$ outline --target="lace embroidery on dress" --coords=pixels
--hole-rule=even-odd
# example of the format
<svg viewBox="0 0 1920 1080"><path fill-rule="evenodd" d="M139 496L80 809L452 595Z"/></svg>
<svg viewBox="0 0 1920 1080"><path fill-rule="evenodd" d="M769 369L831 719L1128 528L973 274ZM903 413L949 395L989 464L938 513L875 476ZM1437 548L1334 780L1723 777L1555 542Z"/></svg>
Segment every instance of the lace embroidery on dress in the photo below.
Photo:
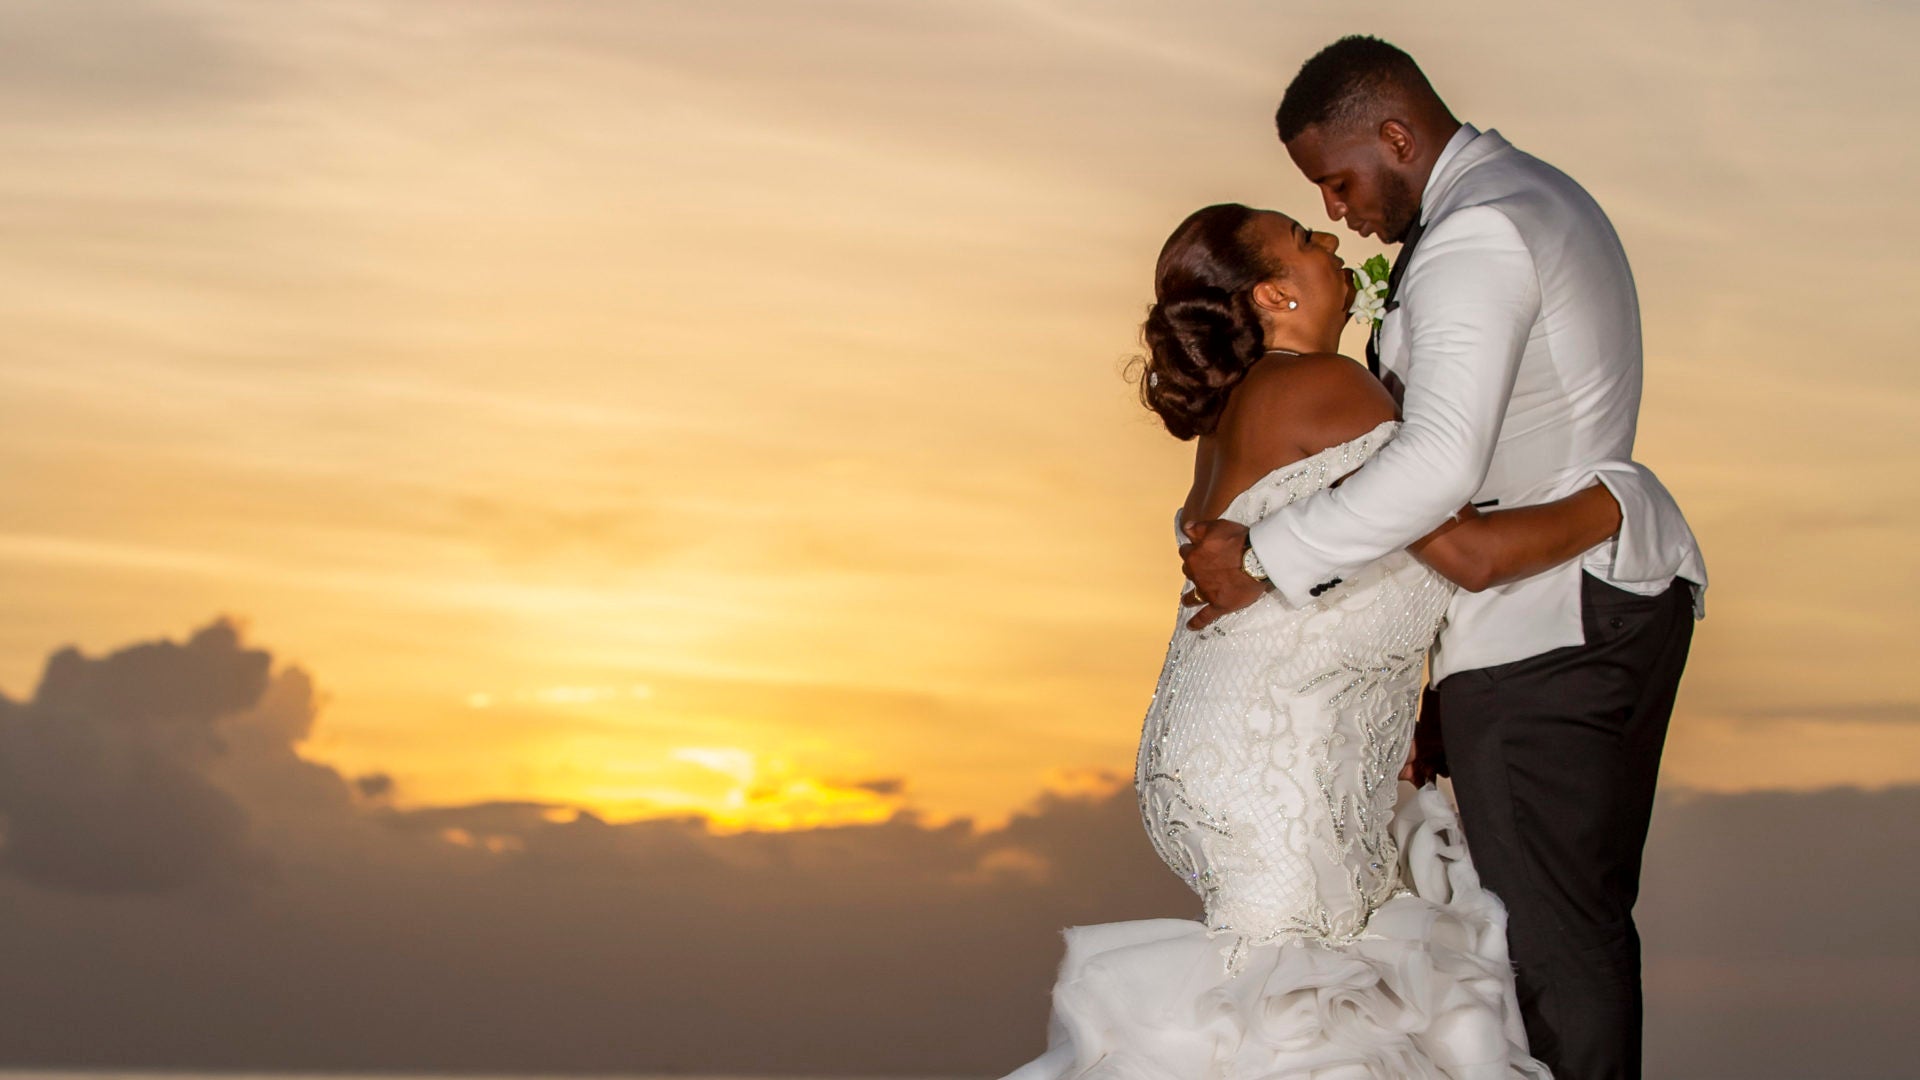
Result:
<svg viewBox="0 0 1920 1080"><path fill-rule="evenodd" d="M1229 972L1237 973L1249 947L1287 938L1342 945L1364 934L1371 912L1396 892L1398 851L1389 828L1400 765L1408 749L1426 650L1437 631L1453 586L1403 551L1372 563L1305 606L1294 608L1275 592L1197 632L1184 627L1191 612L1178 608L1174 632L1145 722L1136 762L1135 784L1143 820L1157 854L1202 897L1209 936L1233 935L1223 950ZM1235 498L1222 516L1247 525L1327 487L1369 459L1399 428L1392 420L1356 438L1269 473Z"/></svg>

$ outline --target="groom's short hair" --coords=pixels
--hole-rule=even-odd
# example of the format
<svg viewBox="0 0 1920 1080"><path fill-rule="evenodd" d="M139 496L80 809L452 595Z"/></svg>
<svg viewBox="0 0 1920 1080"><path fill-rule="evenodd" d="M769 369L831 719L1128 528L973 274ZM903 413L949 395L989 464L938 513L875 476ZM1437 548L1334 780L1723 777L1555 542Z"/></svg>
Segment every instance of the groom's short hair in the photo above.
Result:
<svg viewBox="0 0 1920 1080"><path fill-rule="evenodd" d="M1287 88L1275 117L1280 140L1290 142L1308 128L1319 126L1328 132L1344 134L1379 123L1386 111L1396 104L1440 104L1439 98L1413 59L1399 48L1372 36L1354 35L1337 40L1306 61Z"/></svg>

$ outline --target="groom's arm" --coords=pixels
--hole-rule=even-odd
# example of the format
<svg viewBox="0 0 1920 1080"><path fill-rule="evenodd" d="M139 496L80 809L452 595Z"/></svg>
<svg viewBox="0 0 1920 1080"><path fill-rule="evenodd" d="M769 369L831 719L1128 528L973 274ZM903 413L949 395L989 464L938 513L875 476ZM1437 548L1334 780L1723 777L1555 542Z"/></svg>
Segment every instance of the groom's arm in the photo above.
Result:
<svg viewBox="0 0 1920 1080"><path fill-rule="evenodd" d="M1486 477L1522 355L1540 308L1540 291L1531 255L1509 218L1492 207L1472 207L1447 215L1426 233L1398 291L1411 348L1402 407L1404 425L1370 462L1346 481L1254 524L1247 538L1273 585L1296 605L1306 603L1319 585L1424 537L1471 499Z"/></svg>

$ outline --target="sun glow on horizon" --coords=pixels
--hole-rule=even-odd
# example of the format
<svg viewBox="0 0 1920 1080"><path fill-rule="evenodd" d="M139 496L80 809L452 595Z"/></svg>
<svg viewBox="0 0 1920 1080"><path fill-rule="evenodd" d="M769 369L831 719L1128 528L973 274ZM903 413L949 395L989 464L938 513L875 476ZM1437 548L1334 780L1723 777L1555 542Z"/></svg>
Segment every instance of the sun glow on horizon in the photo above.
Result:
<svg viewBox="0 0 1920 1080"><path fill-rule="evenodd" d="M103 652L230 611L328 691L306 751L351 776L390 775L397 805L523 800L622 820L692 814L739 831L883 821L900 812L998 822L1048 792L1093 796L1129 771L1180 582L1166 520L1191 477L1190 449L1155 426L1124 378L1165 232L1195 206L1231 198L1324 217L1270 132L1288 57L1358 27L1350 10L1209 21L1170 6L1089 5L1069 19L1025 5L856 5L832 20L775 4L396 8L372 35L354 5L206 3L56 20L47 11L9 23L29 64L0 81L8 239L0 258L9 358L0 368L0 595L0 687L29 695L52 648ZM1899 183L1856 185L1847 229L1816 199L1833 153L1861 176L1910 176L1920 151L1868 122L1916 78L1893 29L1836 43L1813 8L1774 11L1725 48L1726 21L1653 4L1624 20L1492 3L1463 36L1457 14L1413 6L1363 17L1414 52L1463 117L1562 167L1595 193L1622 233L1643 303L1648 372L1639 451L1686 507L1714 578L1663 769L1669 783L1720 791L1920 780L1920 700L1886 681L1920 631L1911 476L1920 463L1920 369L1908 363L1920 219ZM1577 27L1584 47L1564 56L1534 48L1542 18ZM1778 239L1818 237L1818 259ZM1350 263L1376 247L1343 235Z"/></svg>

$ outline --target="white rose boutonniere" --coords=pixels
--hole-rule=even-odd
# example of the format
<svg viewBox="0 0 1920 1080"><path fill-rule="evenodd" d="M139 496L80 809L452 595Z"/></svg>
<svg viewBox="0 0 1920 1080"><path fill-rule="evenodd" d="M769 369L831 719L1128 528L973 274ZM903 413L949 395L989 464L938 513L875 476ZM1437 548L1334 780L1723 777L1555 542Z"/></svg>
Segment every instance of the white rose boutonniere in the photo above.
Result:
<svg viewBox="0 0 1920 1080"><path fill-rule="evenodd" d="M1371 330L1384 315L1384 301L1390 269L1384 256L1376 254L1367 260L1359 267L1350 271L1354 277L1356 288L1355 297L1350 309L1353 320Z"/></svg>

